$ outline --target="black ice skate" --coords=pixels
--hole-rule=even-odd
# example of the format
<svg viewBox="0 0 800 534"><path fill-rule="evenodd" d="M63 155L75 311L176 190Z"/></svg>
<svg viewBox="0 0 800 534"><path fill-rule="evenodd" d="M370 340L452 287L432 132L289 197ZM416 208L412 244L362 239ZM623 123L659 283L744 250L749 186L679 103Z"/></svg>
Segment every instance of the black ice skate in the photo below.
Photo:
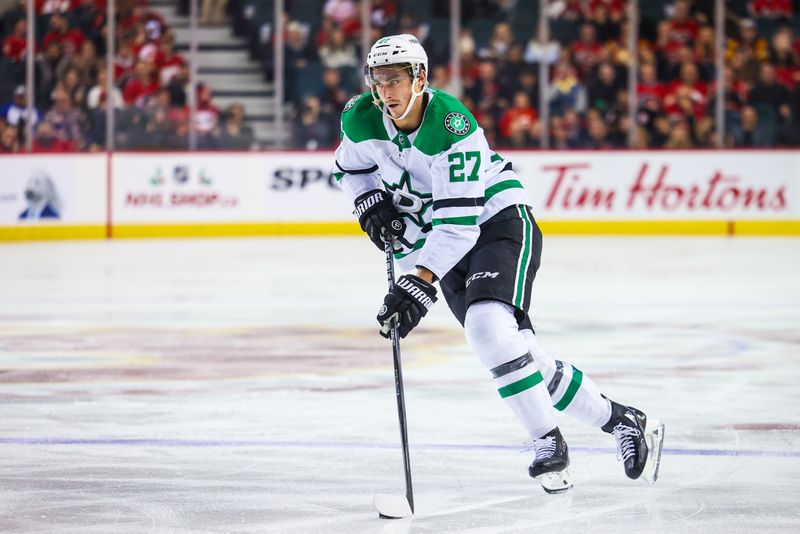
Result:
<svg viewBox="0 0 800 534"><path fill-rule="evenodd" d="M556 428L541 438L532 440L532 448L535 452L535 459L529 467L529 475L540 482L547 493L563 493L573 485L567 469L569 464L568 447L558 428Z"/></svg>
<svg viewBox="0 0 800 534"><path fill-rule="evenodd" d="M663 440L664 426L658 420L650 421L649 426L646 415L638 409L621 405L611 400L612 414L608 423L602 427L602 430L613 435L616 440L618 457L623 463L626 475L632 479L637 479L643 476L651 484L655 483L660 465L661 451Z"/></svg>

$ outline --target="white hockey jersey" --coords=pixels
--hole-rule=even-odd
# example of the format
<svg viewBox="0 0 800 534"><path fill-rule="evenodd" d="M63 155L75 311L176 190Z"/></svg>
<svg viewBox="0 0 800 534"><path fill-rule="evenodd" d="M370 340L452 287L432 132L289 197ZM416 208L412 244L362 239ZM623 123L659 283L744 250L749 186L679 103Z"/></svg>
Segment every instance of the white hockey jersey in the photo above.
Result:
<svg viewBox="0 0 800 534"><path fill-rule="evenodd" d="M509 161L500 156L489 147L483 132L470 112L455 97L436 89L426 89L428 101L420 127L408 136L399 130L373 103L370 93L355 96L345 105L341 119L341 142L336 152L336 167L332 173L342 189L349 194L351 201L364 192L376 189L385 189L406 221L407 228L401 242L403 249L395 253L395 259L402 270L410 270L417 266L425 267L441 279L471 250L480 235L479 225L509 205L529 204L529 200Z"/></svg>

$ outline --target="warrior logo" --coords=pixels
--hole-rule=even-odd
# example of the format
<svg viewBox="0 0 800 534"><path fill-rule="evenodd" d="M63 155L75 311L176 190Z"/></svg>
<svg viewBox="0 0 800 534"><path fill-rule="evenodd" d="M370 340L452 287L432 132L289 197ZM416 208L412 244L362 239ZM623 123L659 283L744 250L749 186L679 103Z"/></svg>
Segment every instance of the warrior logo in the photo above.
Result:
<svg viewBox="0 0 800 534"><path fill-rule="evenodd" d="M344 105L343 113L346 112L352 108L362 95L355 95L349 99L345 106Z"/></svg>
<svg viewBox="0 0 800 534"><path fill-rule="evenodd" d="M444 119L444 124L447 130L456 135L463 136L470 130L470 121L465 115L457 112L449 112Z"/></svg>
<svg viewBox="0 0 800 534"><path fill-rule="evenodd" d="M391 223L392 228L396 231L399 232L403 230L403 222L398 219L394 219Z"/></svg>
<svg viewBox="0 0 800 534"><path fill-rule="evenodd" d="M381 316L386 314L388 310L386 305L384 303L379 310L378 315Z"/></svg>

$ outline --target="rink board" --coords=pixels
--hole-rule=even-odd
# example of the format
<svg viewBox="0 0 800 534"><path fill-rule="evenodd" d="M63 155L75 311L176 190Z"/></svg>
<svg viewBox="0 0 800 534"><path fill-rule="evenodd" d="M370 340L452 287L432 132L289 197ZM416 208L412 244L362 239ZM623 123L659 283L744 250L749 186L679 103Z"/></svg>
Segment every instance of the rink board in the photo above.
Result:
<svg viewBox="0 0 800 534"><path fill-rule="evenodd" d="M330 173L335 157L329 152L207 153L170 152L57 155L17 155L0 157L0 240L31 239L283 235L354 235L361 233L350 212L352 208ZM536 217L545 233L581 235L800 235L800 151L771 150L761 151L499 152L510 162L528 191ZM39 188L54 197L55 208L31 216L29 211L43 208L33 204Z"/></svg>

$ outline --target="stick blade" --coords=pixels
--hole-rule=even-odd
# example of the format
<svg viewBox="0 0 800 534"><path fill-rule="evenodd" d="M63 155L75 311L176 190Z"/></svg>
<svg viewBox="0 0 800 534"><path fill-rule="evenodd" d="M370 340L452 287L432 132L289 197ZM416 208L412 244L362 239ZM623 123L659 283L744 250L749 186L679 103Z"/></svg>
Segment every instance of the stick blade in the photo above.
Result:
<svg viewBox="0 0 800 534"><path fill-rule="evenodd" d="M374 505L379 514L379 517L385 519L399 519L411 516L413 513L407 498L399 495L377 494L373 500Z"/></svg>

